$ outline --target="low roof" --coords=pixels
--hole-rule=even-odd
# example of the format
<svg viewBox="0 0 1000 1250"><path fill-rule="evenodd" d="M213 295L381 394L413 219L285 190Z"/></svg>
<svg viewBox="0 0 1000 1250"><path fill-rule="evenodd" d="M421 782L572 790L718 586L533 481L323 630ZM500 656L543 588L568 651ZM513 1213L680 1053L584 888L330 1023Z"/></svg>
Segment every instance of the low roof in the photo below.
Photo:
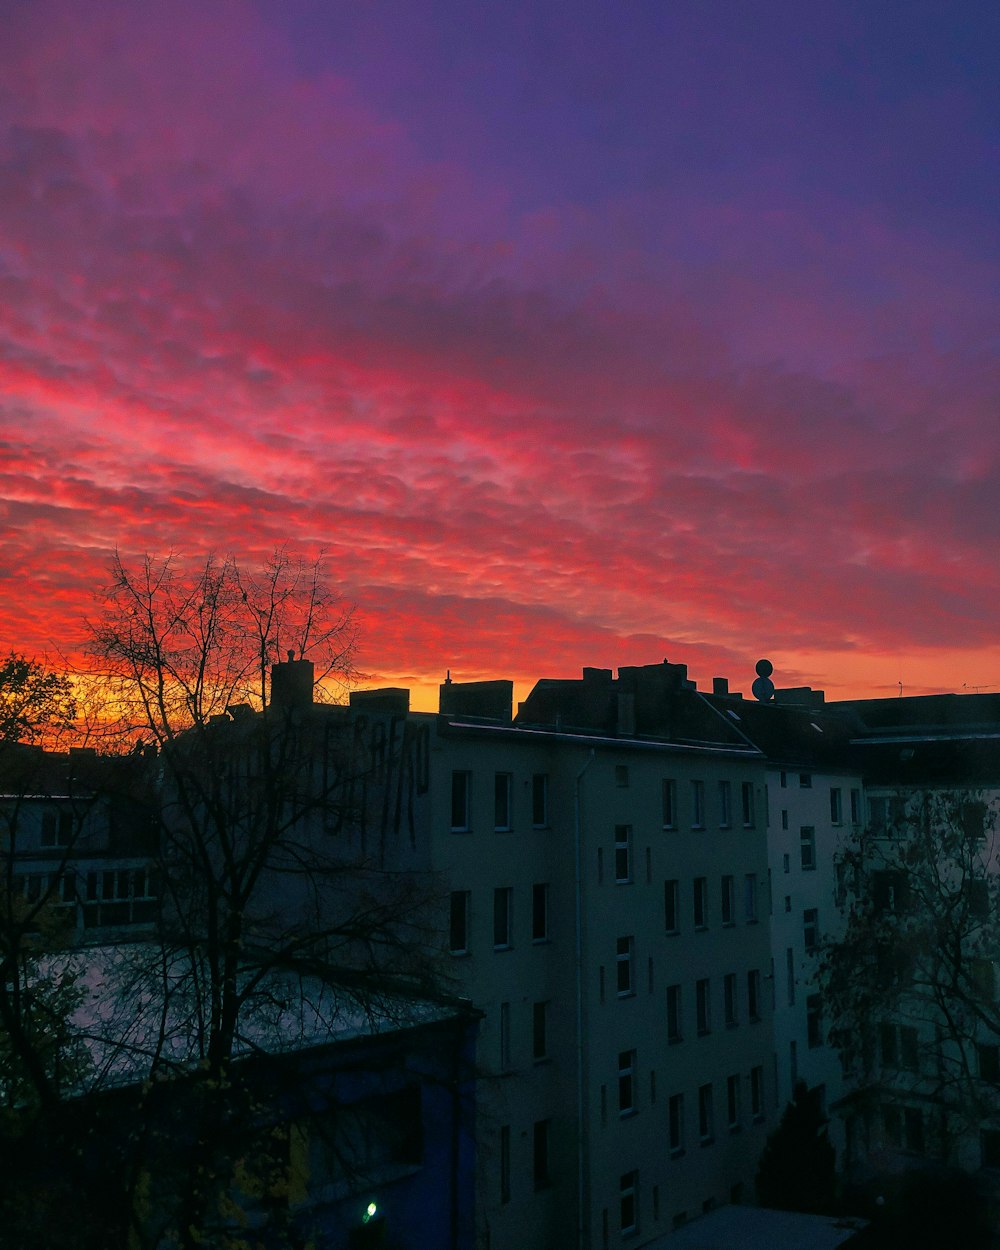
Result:
<svg viewBox="0 0 1000 1250"><path fill-rule="evenodd" d="M736 1205L728 1205L694 1220L675 1231L646 1245L648 1250L697 1250L836 1250L851 1238L864 1225L865 1221Z"/></svg>

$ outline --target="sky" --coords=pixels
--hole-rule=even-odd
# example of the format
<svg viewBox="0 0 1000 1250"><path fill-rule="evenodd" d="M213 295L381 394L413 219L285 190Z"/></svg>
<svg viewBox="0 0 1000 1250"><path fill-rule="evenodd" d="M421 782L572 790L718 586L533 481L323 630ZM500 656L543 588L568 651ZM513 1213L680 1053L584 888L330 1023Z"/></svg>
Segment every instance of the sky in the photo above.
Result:
<svg viewBox="0 0 1000 1250"><path fill-rule="evenodd" d="M1000 8L991 0L809 0L511 0L158 0L0 0L0 649L75 657L112 556L231 554L253 563L280 546L324 562L328 578L360 613L365 684L411 685L415 706L430 707L439 681L510 677L521 694L539 677L576 677L582 667L677 661L704 687L718 674L748 693L757 658L770 657L778 686L811 684L834 698L1000 687L1000 371L998 367Z"/></svg>

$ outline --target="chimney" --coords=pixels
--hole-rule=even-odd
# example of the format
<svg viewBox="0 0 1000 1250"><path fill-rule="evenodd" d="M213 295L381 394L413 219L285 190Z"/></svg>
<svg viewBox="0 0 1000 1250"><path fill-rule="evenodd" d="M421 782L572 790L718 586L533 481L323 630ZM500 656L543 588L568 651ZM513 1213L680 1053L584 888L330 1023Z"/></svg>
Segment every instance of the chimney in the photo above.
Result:
<svg viewBox="0 0 1000 1250"><path fill-rule="evenodd" d="M303 708L313 704L314 666L311 661L303 659L295 660L293 651L288 651L288 660L272 664L271 677L270 706L276 708Z"/></svg>
<svg viewBox="0 0 1000 1250"><path fill-rule="evenodd" d="M728 679L723 677L713 677L713 695L729 695L729 686Z"/></svg>

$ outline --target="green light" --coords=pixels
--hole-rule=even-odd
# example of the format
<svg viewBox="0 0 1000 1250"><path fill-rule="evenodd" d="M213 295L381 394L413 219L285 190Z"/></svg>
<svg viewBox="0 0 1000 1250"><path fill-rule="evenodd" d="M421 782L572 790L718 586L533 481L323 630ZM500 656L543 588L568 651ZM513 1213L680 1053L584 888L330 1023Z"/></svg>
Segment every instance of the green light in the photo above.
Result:
<svg viewBox="0 0 1000 1250"><path fill-rule="evenodd" d="M365 1214L363 1217L363 1223L368 1223L375 1215L378 1209L377 1204L373 1201L368 1204Z"/></svg>

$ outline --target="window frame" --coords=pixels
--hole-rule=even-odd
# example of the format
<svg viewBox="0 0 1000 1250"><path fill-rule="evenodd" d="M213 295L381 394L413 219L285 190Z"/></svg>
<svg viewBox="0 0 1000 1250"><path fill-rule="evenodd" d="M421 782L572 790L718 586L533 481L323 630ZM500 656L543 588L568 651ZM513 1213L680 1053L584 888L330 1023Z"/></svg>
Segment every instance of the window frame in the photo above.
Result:
<svg viewBox="0 0 1000 1250"><path fill-rule="evenodd" d="M494 887L493 932L493 949L497 952L513 949L513 887L507 886Z"/></svg>
<svg viewBox="0 0 1000 1250"><path fill-rule="evenodd" d="M635 949L635 939L633 934L616 938L616 989L618 998L627 998L636 994L634 969Z"/></svg>
<svg viewBox="0 0 1000 1250"><path fill-rule="evenodd" d="M472 772L467 769L452 769L450 831L454 833L464 833L471 832L472 798Z"/></svg>
<svg viewBox="0 0 1000 1250"><path fill-rule="evenodd" d="M513 773L499 771L494 773L494 832L503 833L513 831Z"/></svg>
<svg viewBox="0 0 1000 1250"><path fill-rule="evenodd" d="M449 915L449 953L454 956L461 956L470 954L470 932L471 890L459 890L450 892ZM456 944L456 936L461 936L461 941Z"/></svg>

